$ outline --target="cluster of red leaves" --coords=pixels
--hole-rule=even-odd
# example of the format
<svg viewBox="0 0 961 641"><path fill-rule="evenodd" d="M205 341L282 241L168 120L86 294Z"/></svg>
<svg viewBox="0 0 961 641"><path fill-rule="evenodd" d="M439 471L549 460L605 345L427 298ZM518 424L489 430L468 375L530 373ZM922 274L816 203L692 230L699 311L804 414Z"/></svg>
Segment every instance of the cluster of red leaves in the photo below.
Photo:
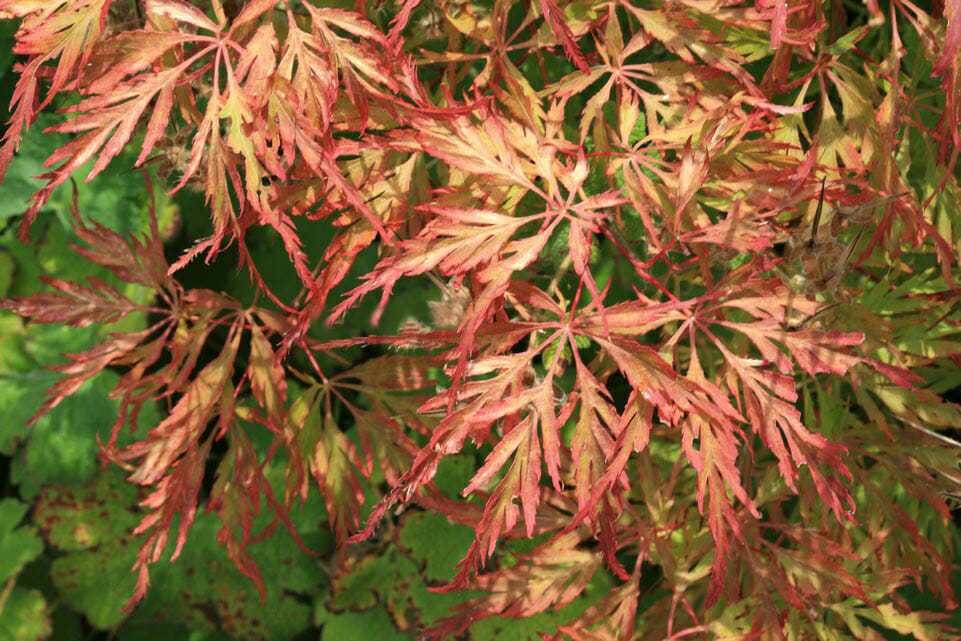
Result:
<svg viewBox="0 0 961 641"><path fill-rule="evenodd" d="M857 328L821 322L832 307L814 295L792 292L777 271L776 248L793 232L781 214L816 201L821 174L829 177L828 201L849 205L907 191L895 159L903 124L938 144L947 185L959 150L959 6L947 4L947 33L910 1L897 0L887 15L869 2L872 20L889 22L890 56L865 63L883 96L825 40L828 21L819 3L762 2L706 8L694 0L651 9L623 0L400 4L388 29L359 4L352 11L311 2L213 1L204 9L180 0L143 0L140 28L111 32L111 0L0 1L0 15L22 18L15 51L25 56L0 159L1 173L37 113L61 93L81 95L53 131L77 135L47 160L46 182L25 213L24 233L57 186L92 159L91 178L137 138L142 165L170 130L193 132L176 190L193 180L203 183L214 231L169 267L156 232L140 241L76 219L82 254L125 281L153 287L158 299L146 309L103 283L50 282L56 291L6 305L34 322L105 323L144 309L160 319L142 332L114 335L87 352L72 355L42 411L48 410L108 365L126 371L115 391L122 407L104 456L130 470L129 481L149 487L137 599L178 515L177 551L187 538L212 442L229 443L207 506L222 518L221 537L240 569L263 585L245 547L257 538L250 523L264 500L288 527L288 509L317 482L340 543L359 529L364 480L378 465L391 486L354 540L367 538L392 506L413 501L475 528L476 538L450 587L488 590L431 631L447 639L484 616L527 616L572 602L603 566L622 583L559 632L575 639L634 639L645 564L658 566L665 593L642 613L656 635L711 634L737 629L761 638L803 637L829 613L854 631L858 623L851 599L891 621L907 613L895 590L923 573L946 601L953 601L945 552L889 497L859 530L853 486L877 498L896 482L949 518L934 477L869 424L880 419L889 433L926 421L916 404L898 403L889 390L907 389L926 407L946 407L903 367L914 361L896 349L881 355ZM467 290L457 328L318 344L310 336L311 323L338 320L365 295L379 293L378 319L400 280L434 271ZM858 262L877 252L896 262L907 244L934 247L944 281L952 284L954 240L906 196L888 201ZM231 242L272 306L245 306L215 291L182 289L172 274L202 253L210 260ZM900 85L900 26L915 29L949 98L932 130L918 114L932 107ZM276 232L305 289L298 301L280 300L267 289L243 241L251 226L268 226ZM826 436L820 412L801 412L798 384L811 379L840 395L853 388L867 415ZM482 501L448 501L432 484L440 460L463 450L469 438L487 457L463 492ZM421 353L390 355L326 373L313 356L357 344L412 345ZM148 401L167 403L166 418L133 446L116 447L116 436ZM337 233L313 265L295 228L302 218L330 221ZM482 571L503 539L553 534L515 564ZM379 246L381 262L336 305L327 300L365 248ZM840 94L845 117L821 99L813 133L805 123L807 89L815 82ZM276 498L263 469L281 449L287 460L286 491ZM761 79L750 69L749 43L773 47ZM239 418L273 434L270 450L258 453ZM554 273L541 273L559 235L569 253ZM203 365L198 358L217 329L227 328L220 352ZM335 419L334 404L347 409L359 436L358 447ZM447 48L414 47L414 34L430 27ZM621 288L596 268L602 253L613 255ZM287 399L288 375L307 381L299 397ZM313 364L309 376L290 367L293 354ZM933 314L950 290L919 305ZM803 522L785 513L796 495ZM711 609L719 599L749 609ZM423 28L418 11L441 21Z"/></svg>

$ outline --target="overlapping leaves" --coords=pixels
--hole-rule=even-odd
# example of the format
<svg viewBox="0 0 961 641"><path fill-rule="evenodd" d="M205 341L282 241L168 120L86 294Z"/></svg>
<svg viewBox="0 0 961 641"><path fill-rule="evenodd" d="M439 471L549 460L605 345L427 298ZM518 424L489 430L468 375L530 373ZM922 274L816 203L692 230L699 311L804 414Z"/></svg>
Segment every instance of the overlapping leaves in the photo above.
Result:
<svg viewBox="0 0 961 641"><path fill-rule="evenodd" d="M448 589L469 587L489 592L436 625L434 635L452 635L489 616L527 617L568 604L602 571L622 583L560 632L574 639L632 638L638 616L657 638L702 633L800 637L824 628L819 611L835 612L834 627L870 639L858 617L921 636L934 633L925 619L903 612L895 591L912 571L939 572L938 592L948 603L954 598L944 576L949 546L911 525L914 554L894 532L913 522L894 494L948 516L927 470L946 471L943 453L914 458L889 495L879 489L906 455L869 431L872 420L892 437L944 428L959 412L908 367L957 358L955 307L934 311L953 299L958 222L947 212L933 223L915 198L957 189L945 143L957 128L956 8L949 4L945 37L915 5L896 3L888 18L871 6L854 35L829 42L840 27L818 7L772 3L709 12L696 2L655 8L628 2L399 3L391 20L307 2L191 5L177 0L146 1L141 28L105 36L99 21L109 2L0 3L0 10L23 17L16 52L26 55L0 165L7 163L35 112L41 80L49 81L46 103L62 91L82 94L55 132L77 134L54 154L23 224L29 226L54 189L91 158L94 176L136 139L141 165L178 130L191 139L176 188L201 180L214 230L169 267L156 232L139 241L75 219L84 257L158 293L154 305L138 305L104 283L51 280L53 291L7 304L32 321L85 325L147 311L159 320L141 332L114 335L61 367L44 412L106 367L122 367L120 414L104 453L152 492L145 498L138 598L176 523L176 558L191 526L215 442L227 444L205 506L221 518L220 538L240 570L261 586L261 572L248 553L254 519L264 504L292 530L288 509L317 482L338 542L365 540L394 507L417 502L475 530L474 540ZM443 297L397 333L317 343L311 324L339 320L368 295L381 296L371 322L384 318L400 282L428 274L443 286ZM170 274L203 252L210 259L231 242L266 299L245 306L225 293L183 289ZM304 288L294 301L270 293L243 242L253 225L271 227ZM882 40L899 53L901 28L923 43L948 104L929 104L930 91L901 83L899 54L854 48ZM818 256L794 256L817 245L819 177L826 176L832 242L849 250L801 294L789 287ZM434 477L445 458L464 452L471 441L482 457L457 502L438 493ZM140 441L120 448L115 435L155 400L166 405L166 417ZM327 368L317 362L358 346L413 350ZM529 554L488 567L503 539L549 537ZM922 171L892 163L917 138L939 149ZM296 232L299 216L330 222L333 240L320 248ZM941 275L914 295L892 284L934 261ZM328 299L375 243L377 262L333 305ZM934 125L920 115L898 130L896 104L941 114ZM661 590L637 612L640 585L652 565ZM285 490L265 477L266 464L285 456ZM366 515L365 497L381 473L390 487ZM814 407L811 389L842 402ZM884 505L863 517L867 495ZM405 45L419 27L424 49ZM851 65L872 59L870 74Z"/></svg>

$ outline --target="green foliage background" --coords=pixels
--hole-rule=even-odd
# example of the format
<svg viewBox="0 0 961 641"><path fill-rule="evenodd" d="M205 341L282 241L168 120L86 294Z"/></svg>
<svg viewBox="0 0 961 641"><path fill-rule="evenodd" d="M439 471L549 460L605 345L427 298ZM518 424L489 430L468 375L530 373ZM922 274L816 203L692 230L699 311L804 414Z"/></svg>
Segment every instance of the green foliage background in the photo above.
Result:
<svg viewBox="0 0 961 641"><path fill-rule="evenodd" d="M145 328L148 318L129 318L117 325L69 329L56 325L27 326L10 312L0 310L0 456L5 463L0 518L0 641L62 640L112 638L124 641L181 638L196 641L319 639L326 641L413 639L412 622L430 623L448 614L448 609L474 595L430 591L448 581L474 536L468 528L413 509L382 529L377 540L350 548L347 574L331 576L334 547L323 502L316 495L292 514L295 524L314 556L304 554L282 528L254 547L252 553L264 572L269 596L265 604L216 542L217 519L210 515L198 516L179 561L153 567L152 587L144 603L129 615L120 610L132 592L135 577L130 572L139 544L131 530L139 521L137 494L117 468L100 469L96 459L98 437L107 439L118 405L107 395L119 376L108 370L28 429L25 425L58 375L43 369L61 361L61 354L86 350L107 332ZM34 177L49 154L64 142L65 136L40 134L56 118L41 118L29 132L3 184L0 217L0 297L27 296L43 289L42 276L103 279L136 300L147 301L151 293L123 284L70 251L69 211L73 196L68 185L60 188L45 208L26 245L16 239L17 222L27 198L43 184ZM150 195L138 174L122 173L137 157L133 147L91 183L76 182L81 213L117 231L138 234L147 231ZM473 641L535 639L580 612L615 585L608 573L600 571L580 598L562 610L521 620L485 620L471 628ZM160 226L169 236L173 256L184 242L207 235L202 197L185 190L172 199L157 191ZM234 256L227 252L212 266L195 263L179 275L187 286L223 288L243 302L255 291L246 277L236 273ZM267 230L247 241L269 284L281 298L291 298L300 285L287 262L275 259L278 249ZM444 460L437 477L439 487L453 495L468 482L482 456L457 455ZM361 333L376 301L368 299L341 326L316 328L317 338L327 340ZM7 104L15 80L9 48L0 45L0 103ZM919 143L912 165L916 180L929 185L938 181L933 162L924 162L928 151ZM391 304L382 324L392 327L423 309L422 305ZM405 281L394 301L420 301L430 285ZM919 591L908 589L903 594L916 608L938 610L941 604ZM532 544L520 541L506 546L499 560L503 565ZM546 255L550 261L561 254L568 241L561 232ZM961 218L951 199L942 199L943 216L955 222ZM370 271L377 259L371 252L356 262L355 273ZM140 430L147 430L160 419L157 410L140 415ZM267 475L280 485L284 459L273 460ZM0 22L0 43L11 41L15 22ZM925 83L931 72L919 63L914 82ZM320 234L320 248L325 230L304 225L303 235ZM858 33L833 45L841 53ZM845 411L839 403L825 414L838 417ZM616 265L612 257L600 257L612 272ZM953 612L951 621L961 628L961 614ZM906 638L885 630L885 639ZM568 62L556 75L574 68ZM948 372L941 387L951 385Z"/></svg>

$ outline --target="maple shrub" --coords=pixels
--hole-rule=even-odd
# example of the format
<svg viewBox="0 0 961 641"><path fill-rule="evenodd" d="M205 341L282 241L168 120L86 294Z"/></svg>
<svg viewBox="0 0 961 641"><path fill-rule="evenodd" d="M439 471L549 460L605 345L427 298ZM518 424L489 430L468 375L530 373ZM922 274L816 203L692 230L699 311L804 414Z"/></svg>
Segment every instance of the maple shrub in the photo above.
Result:
<svg viewBox="0 0 961 641"><path fill-rule="evenodd" d="M107 373L117 409L112 427L98 436L101 458L126 474L126 486L92 495L43 489L33 517L56 540L55 506L140 488L133 495L136 585L128 610L144 597L162 558L177 559L205 511L219 518L216 537L236 567L268 599L266 576L283 572L256 560L257 540L281 535L310 553L297 517L318 491L335 545L329 573L335 596L346 594L363 546L444 538L448 524L472 531L450 566L429 576L435 592L458 594L449 613L417 614L421 600L393 609L394 624L430 638L453 639L490 621L566 611L538 634L577 641L678 638L879 639L879 629L931 640L950 638L946 616L914 607L902 588L914 584L953 608L954 531L947 497L960 475L951 430L961 425L956 397L961 351L956 263L961 247L958 156L961 119L961 3L791 2L718 3L627 0L369 0L348 1L0 0L0 16L16 20L17 79L0 157L0 176L30 147L23 137L39 126L58 140L18 227L28 241L73 180L141 167L153 190L147 225L110 225L74 191L66 229L87 272L66 270L3 304L26 321L98 329L89 344L66 355L34 422ZM435 527L395 529L418 515ZM133 220L137 212L115 209L111 221ZM226 260L234 271L203 277Z"/></svg>

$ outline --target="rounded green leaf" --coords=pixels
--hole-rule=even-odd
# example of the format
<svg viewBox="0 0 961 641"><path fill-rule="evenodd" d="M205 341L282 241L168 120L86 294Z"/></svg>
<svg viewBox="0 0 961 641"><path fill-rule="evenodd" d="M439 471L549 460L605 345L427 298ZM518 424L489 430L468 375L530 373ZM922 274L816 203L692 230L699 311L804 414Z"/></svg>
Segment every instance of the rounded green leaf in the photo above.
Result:
<svg viewBox="0 0 961 641"><path fill-rule="evenodd" d="M16 527L26 513L28 506L12 498L7 498L0 501L0 584L16 574L24 565L39 556L43 550L43 543L36 535L31 527Z"/></svg>
<svg viewBox="0 0 961 641"><path fill-rule="evenodd" d="M13 588L7 600L0 611L0 641L37 641L48 638L52 631L48 605L43 596L38 590L28 590L17 586Z"/></svg>

